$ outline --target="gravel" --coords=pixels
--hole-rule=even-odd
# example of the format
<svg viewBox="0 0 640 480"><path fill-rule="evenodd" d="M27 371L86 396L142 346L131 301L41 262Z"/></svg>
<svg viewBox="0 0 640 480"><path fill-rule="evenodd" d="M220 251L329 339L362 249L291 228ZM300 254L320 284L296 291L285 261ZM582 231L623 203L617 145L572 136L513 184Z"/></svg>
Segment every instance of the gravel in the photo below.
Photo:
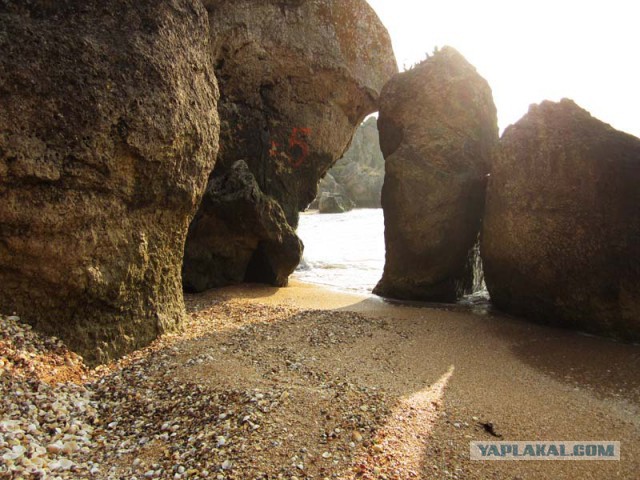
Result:
<svg viewBox="0 0 640 480"><path fill-rule="evenodd" d="M638 348L559 332L556 341L548 329L510 320L434 310L392 306L373 301L357 303L331 292L291 288L277 291L240 287L186 298L189 317L181 333L169 335L115 363L90 370L58 340L37 335L15 317L0 316L0 479L250 479L361 479L365 480L424 479L638 478ZM624 452L622 462L474 462L469 459L470 440L496 441L496 434L507 440L536 439L614 439L622 441ZM587 372L576 390L575 365ZM546 357L560 359L547 366Z"/></svg>
<svg viewBox="0 0 640 480"><path fill-rule="evenodd" d="M17 317L0 316L0 459L0 478L107 479L146 479L337 478L352 471L356 457L374 446L371 437L387 412L384 393L315 367L312 353L347 345L364 332L361 323L346 315L340 323L318 311L301 311L280 307L258 307L222 302L212 308L194 313L182 333L159 338L154 344L115 363L88 371L81 358L69 351L61 341L36 334ZM226 358L234 358L253 369L259 381L249 382L240 372L219 383L209 378L211 368ZM279 339L278 320L294 318L301 331L302 349Z"/></svg>

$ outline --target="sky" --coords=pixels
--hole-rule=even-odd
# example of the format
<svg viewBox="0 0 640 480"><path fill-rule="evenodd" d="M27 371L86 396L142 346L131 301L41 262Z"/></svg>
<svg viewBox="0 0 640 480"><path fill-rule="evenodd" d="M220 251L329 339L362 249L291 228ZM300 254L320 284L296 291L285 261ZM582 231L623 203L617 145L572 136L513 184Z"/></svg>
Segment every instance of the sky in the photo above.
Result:
<svg viewBox="0 0 640 480"><path fill-rule="evenodd" d="M501 130L520 119L527 112L529 105L546 100L557 101L565 97L570 98L594 116L618 129L640 137L640 0L577 1L567 0L368 0L389 31L401 71L420 61L437 46L449 45L457 49L491 85L497 109Z"/></svg>

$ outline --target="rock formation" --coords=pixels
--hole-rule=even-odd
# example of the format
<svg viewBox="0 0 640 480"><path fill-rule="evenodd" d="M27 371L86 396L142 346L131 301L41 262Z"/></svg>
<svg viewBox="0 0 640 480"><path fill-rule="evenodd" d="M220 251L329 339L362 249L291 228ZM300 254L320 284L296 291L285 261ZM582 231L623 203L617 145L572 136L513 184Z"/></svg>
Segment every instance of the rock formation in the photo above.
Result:
<svg viewBox="0 0 640 480"><path fill-rule="evenodd" d="M343 205L344 211L351 210L355 206L347 194L347 192L344 187L337 182L330 173L327 173L318 185L318 195L308 208L310 210L320 210L320 199L332 197L339 198ZM337 212L332 212L320 211L320 213L339 213Z"/></svg>
<svg viewBox="0 0 640 480"><path fill-rule="evenodd" d="M0 311L18 314L42 331L59 336L90 363L106 361L150 342L160 333L177 327L184 314L180 274L186 231L203 192L217 152L219 122L216 110L218 92L210 57L207 13L197 0L110 0L107 5L100 0L5 0L0 5L0 188Z"/></svg>
<svg viewBox="0 0 640 480"><path fill-rule="evenodd" d="M340 194L333 194L325 192L319 197L318 206L319 212L323 214L329 214L344 213L353 209L354 205L348 197Z"/></svg>
<svg viewBox="0 0 640 480"><path fill-rule="evenodd" d="M343 187L349 199L353 201L356 207L363 208L381 208L381 193L384 180L384 159L380 147L376 118L370 117L358 129L348 150L330 171L338 184Z"/></svg>
<svg viewBox="0 0 640 480"><path fill-rule="evenodd" d="M630 338L640 339L640 181L640 139L621 132L598 120L569 100L558 103L546 102L531 108L528 114L505 131L489 184L482 247L486 281L493 302L502 310L541 322Z"/></svg>
<svg viewBox="0 0 640 480"><path fill-rule="evenodd" d="M487 172L498 138L496 111L489 85L459 53L450 47L446 47L411 70L397 75L385 87L381 95L381 106L378 124L386 172L382 196L385 221L386 263L383 277L374 291L379 295L394 298L453 302L472 286L472 253L478 237L483 211Z"/></svg>
<svg viewBox="0 0 640 480"><path fill-rule="evenodd" d="M239 283L245 280L264 279L277 286L287 285L288 277L295 269L302 255L302 244L291 227L287 223L280 205L261 191L253 175L244 161L237 161L225 175L215 178L210 182L197 215L189 229L190 247L186 250L183 268L183 280L186 291L203 291L221 284ZM265 259L273 263L262 263ZM210 252L217 252L214 257Z"/></svg>
<svg viewBox="0 0 640 480"><path fill-rule="evenodd" d="M212 178L224 176L237 160L245 160L261 191L281 206L290 227L297 227L298 215L315 198L318 181L346 150L356 128L366 115L376 110L379 91L397 69L388 34L373 11L364 0L279 1L237 0L204 0L210 19L212 52L220 85L221 146L218 161ZM228 252L211 250L205 259L212 264L217 257L220 263L216 270L238 272L247 267L245 254L235 259L228 258ZM197 254L191 250L193 241L198 245L215 243L195 237L219 234L195 225L187 243L187 256L195 260ZM255 261L274 264L274 259L262 258L267 252L256 251ZM226 231L239 231L239 225L226 225ZM234 275L221 274L219 279L238 278ZM232 215L227 215L228 222L236 222ZM197 219L208 217L204 211ZM256 280L270 282L270 277ZM189 276L188 265L184 273Z"/></svg>

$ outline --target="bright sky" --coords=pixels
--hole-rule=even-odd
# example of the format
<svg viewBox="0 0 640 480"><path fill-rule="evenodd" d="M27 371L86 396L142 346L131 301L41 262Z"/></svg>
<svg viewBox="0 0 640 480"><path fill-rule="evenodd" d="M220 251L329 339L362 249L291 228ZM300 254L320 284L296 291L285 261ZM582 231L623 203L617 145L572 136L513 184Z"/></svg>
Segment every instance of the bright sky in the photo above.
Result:
<svg viewBox="0 0 640 480"><path fill-rule="evenodd" d="M450 45L462 53L490 83L497 107L501 130L527 113L529 105L546 99L557 100L567 96L598 118L619 129L640 137L640 0L368 0L390 32L400 69L420 61L437 46Z"/></svg>

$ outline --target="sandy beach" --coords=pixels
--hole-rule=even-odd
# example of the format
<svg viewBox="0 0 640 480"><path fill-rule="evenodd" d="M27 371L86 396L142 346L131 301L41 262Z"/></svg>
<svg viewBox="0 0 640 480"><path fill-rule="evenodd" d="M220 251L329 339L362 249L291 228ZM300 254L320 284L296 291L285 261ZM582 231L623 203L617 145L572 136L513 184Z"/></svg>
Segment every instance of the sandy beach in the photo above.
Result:
<svg viewBox="0 0 640 480"><path fill-rule="evenodd" d="M640 466L640 348L492 314L474 314L464 310L388 304L376 297L352 295L294 282L287 289L245 285L185 297L189 316L183 332L162 337L149 347L108 366L88 371L58 344L42 342L37 355L24 353L32 334L7 336L2 340L3 376L2 427L13 471L0 471L0 478L20 478L19 472L38 467L50 471L53 478L282 479L637 479ZM469 441L563 440L620 440L622 461L489 462L469 460Z"/></svg>
<svg viewBox="0 0 640 480"><path fill-rule="evenodd" d="M368 333L326 350L314 367L349 379L353 382L387 391L396 403L397 410L389 415L383 429L393 431L400 449L383 451L390 461L404 465L404 474L397 478L411 478L410 470L419 478L528 479L593 478L637 478L640 467L640 347L529 323L497 314L478 315L460 311L392 305L377 298L345 294L295 282L289 288L279 289L257 286L234 287L205 295L189 297L190 308L197 309L218 298L231 298L251 304L325 310L339 328L340 314L354 312L372 321L366 325ZM622 460L618 462L472 462L468 459L470 440L497 440L477 424L492 422L501 440L605 440L621 442ZM300 353L305 350L304 342L295 344L297 321L278 325ZM411 408L402 409L413 402L419 418L408 417ZM303 326L312 332L315 328L312 322ZM422 396L425 404L415 403Z"/></svg>

